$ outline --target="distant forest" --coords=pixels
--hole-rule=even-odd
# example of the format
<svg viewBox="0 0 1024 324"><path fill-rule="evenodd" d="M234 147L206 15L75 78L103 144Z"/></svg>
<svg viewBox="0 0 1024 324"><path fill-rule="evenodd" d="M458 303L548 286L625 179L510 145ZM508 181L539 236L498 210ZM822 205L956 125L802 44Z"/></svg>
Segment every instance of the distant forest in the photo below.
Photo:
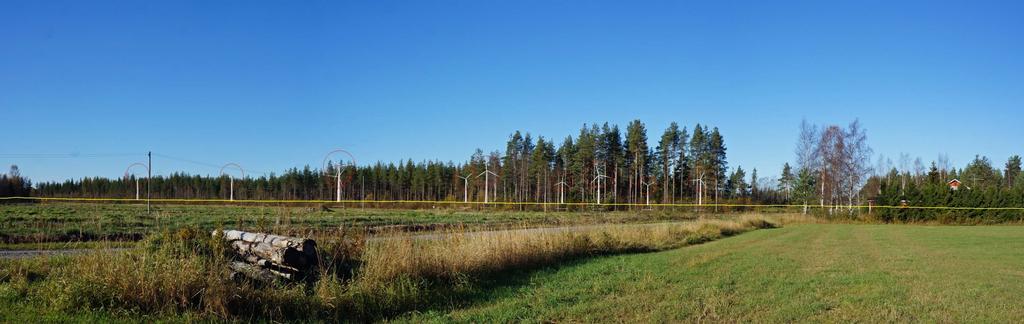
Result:
<svg viewBox="0 0 1024 324"><path fill-rule="evenodd" d="M24 196L28 196L32 194L32 182L26 178L21 176L19 169L16 165L12 165L7 174L0 174L0 197Z"/></svg>
<svg viewBox="0 0 1024 324"><path fill-rule="evenodd" d="M330 162L323 171L309 166L287 170L281 174L234 180L235 199L309 199L334 200L337 186L336 175L341 174L342 200L461 200L483 201L486 190L488 201L515 202L595 202L599 191L603 203L646 203L649 191L651 203L696 201L696 190L701 190L705 204L714 194L714 185L720 187L720 199L748 197L751 192L744 170L738 168L728 175L725 140L717 128L697 124L692 131L672 123L653 148L648 142L646 126L637 120L628 123L624 136L618 125L584 125L576 137L570 136L558 143L547 138L517 131L510 135L505 150L486 153L479 149L463 163L409 160L397 163L378 162L371 165L351 165L349 161ZM135 177L120 179L94 177L58 182L37 183L34 194L47 197L108 197L129 198L135 195ZM192 175L177 173L169 176L154 176L151 184L153 198L228 198L230 178ZM146 180L140 182L145 193Z"/></svg>
<svg viewBox="0 0 1024 324"><path fill-rule="evenodd" d="M234 180L234 199L336 200L337 178L340 174L341 200L407 200L484 201L497 202L561 202L644 203L732 203L791 204L821 207L830 214L859 212L854 205L897 206L1024 207L1024 180L1019 156L1010 156L1003 169L996 168L988 158L978 156L961 170L951 166L945 156L925 167L921 160L901 155L899 167L880 155L875 165L864 128L856 121L844 127L837 125L816 126L803 121L797 141L795 165L785 164L779 176L758 175L758 171L728 166L725 139L717 127L698 124L691 129L672 122L656 140L647 139L647 125L634 119L621 131L619 126L610 123L583 125L578 134L558 141L517 131L510 134L504 150L486 153L479 149L464 162L414 161L352 165L350 161L329 162L323 170L309 167L289 169L282 173ZM2 177L3 185L0 194L6 196L32 195L50 197L134 198L137 179L91 177L61 182L38 182L29 194L30 182L16 174ZM139 181L143 193L150 184L153 198L228 198L232 181L226 176L216 177L177 173ZM875 213L884 220L905 221L997 215L1002 218L1020 217L1021 211L1003 212L882 209ZM965 185L959 190L951 190L947 183L956 178Z"/></svg>

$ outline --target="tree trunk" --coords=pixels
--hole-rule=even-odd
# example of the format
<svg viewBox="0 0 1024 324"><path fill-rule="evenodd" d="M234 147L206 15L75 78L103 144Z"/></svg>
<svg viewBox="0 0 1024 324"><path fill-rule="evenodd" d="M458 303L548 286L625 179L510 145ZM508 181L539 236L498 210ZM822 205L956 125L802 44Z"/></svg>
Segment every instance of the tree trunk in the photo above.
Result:
<svg viewBox="0 0 1024 324"><path fill-rule="evenodd" d="M246 275L253 279L262 280L269 274L291 280L312 272L318 264L318 258L315 241L309 239L290 237L259 233L253 233L234 230L225 230L223 234L223 239L228 242L239 258L245 262L234 261L230 266L233 270ZM255 272L238 264L239 263L250 265L260 271ZM214 231L215 236L221 233Z"/></svg>

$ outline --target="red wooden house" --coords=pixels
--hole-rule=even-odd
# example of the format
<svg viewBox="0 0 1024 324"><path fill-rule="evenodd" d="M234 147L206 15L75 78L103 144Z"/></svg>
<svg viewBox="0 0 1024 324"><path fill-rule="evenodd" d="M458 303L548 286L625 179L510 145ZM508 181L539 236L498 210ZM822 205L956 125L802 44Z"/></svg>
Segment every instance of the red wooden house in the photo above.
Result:
<svg viewBox="0 0 1024 324"><path fill-rule="evenodd" d="M948 180L947 184L951 190L959 190L959 188L962 184L960 180L956 179L953 179L949 181Z"/></svg>

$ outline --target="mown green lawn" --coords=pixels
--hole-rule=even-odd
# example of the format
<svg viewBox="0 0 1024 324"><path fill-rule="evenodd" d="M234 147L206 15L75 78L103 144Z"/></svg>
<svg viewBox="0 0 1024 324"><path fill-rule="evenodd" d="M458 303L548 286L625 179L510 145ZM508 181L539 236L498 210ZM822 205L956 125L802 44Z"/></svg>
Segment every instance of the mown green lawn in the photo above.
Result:
<svg viewBox="0 0 1024 324"><path fill-rule="evenodd" d="M536 272L505 276L467 302L448 309L431 310L405 316L399 320L414 322L430 321L491 322L525 321L586 322L745 321L768 322L813 321L838 322L856 321L867 322L1015 322L1024 318L1024 226L939 226L830 224L826 225L789 225L784 228L757 231L705 244L663 252L594 258Z"/></svg>

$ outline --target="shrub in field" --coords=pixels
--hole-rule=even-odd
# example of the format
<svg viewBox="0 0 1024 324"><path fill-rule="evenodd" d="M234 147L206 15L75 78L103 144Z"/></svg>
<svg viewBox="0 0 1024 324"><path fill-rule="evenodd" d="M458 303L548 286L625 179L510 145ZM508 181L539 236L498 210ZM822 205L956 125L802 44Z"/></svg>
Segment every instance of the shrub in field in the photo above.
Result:
<svg viewBox="0 0 1024 324"><path fill-rule="evenodd" d="M337 279L344 280L352 277L356 268L360 266L366 243L365 232L346 228L340 228L336 230L315 232L310 235L317 242L318 262L321 266L319 277L324 278L333 277ZM289 233L289 235L298 236L298 233Z"/></svg>
<svg viewBox="0 0 1024 324"><path fill-rule="evenodd" d="M22 260L0 260L0 283L4 289L0 295L2 298L17 299L27 298L33 283L45 280L50 276L50 270L54 267L66 264L67 258L55 258L51 259L41 258L34 258Z"/></svg>
<svg viewBox="0 0 1024 324"><path fill-rule="evenodd" d="M755 217L745 217L740 220L741 224L745 226L760 229L774 228L778 226L774 223L769 221L763 218Z"/></svg>
<svg viewBox="0 0 1024 324"><path fill-rule="evenodd" d="M209 234L203 235L198 229L184 228L176 231L162 233L147 240L141 249L124 252L104 252L75 256L75 262L55 269L54 278L46 283L51 285L42 290L46 299L56 307L69 310L83 308L120 309L145 312L163 312L196 311L226 316L232 286L224 282L227 277L223 264L225 252L223 245L210 238Z"/></svg>

